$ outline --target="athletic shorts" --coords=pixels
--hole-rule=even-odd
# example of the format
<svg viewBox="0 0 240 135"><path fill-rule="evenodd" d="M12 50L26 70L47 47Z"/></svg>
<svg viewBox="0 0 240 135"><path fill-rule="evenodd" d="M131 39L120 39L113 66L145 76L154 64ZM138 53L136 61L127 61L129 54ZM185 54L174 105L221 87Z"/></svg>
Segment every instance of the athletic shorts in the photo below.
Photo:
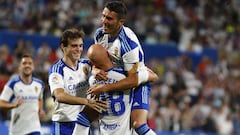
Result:
<svg viewBox="0 0 240 135"><path fill-rule="evenodd" d="M151 88L149 83L146 83L142 84L134 89L134 93L132 106L132 110L136 109L140 109L149 110L149 100Z"/></svg>
<svg viewBox="0 0 240 135"><path fill-rule="evenodd" d="M52 128L52 135L70 135L72 134L75 127L75 123L77 122L59 122L53 121Z"/></svg>

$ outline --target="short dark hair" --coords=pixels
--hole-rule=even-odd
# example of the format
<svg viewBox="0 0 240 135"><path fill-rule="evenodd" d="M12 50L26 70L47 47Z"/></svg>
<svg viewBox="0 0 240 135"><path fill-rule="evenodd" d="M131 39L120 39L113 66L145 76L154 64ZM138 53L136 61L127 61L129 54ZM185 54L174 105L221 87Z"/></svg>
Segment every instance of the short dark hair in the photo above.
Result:
<svg viewBox="0 0 240 135"><path fill-rule="evenodd" d="M107 3L106 2L105 7L111 11L113 11L117 13L120 20L121 19L126 19L127 11L127 9L124 3L120 1L111 1Z"/></svg>
<svg viewBox="0 0 240 135"><path fill-rule="evenodd" d="M33 60L33 56L30 54L26 53L22 55L21 58L21 59L26 58L32 58Z"/></svg>
<svg viewBox="0 0 240 135"><path fill-rule="evenodd" d="M66 46L67 48L68 44L69 39L75 39L80 38L84 39L85 35L84 31L82 29L72 28L68 28L70 29L66 29L62 34L60 41L61 45L62 43L65 48Z"/></svg>

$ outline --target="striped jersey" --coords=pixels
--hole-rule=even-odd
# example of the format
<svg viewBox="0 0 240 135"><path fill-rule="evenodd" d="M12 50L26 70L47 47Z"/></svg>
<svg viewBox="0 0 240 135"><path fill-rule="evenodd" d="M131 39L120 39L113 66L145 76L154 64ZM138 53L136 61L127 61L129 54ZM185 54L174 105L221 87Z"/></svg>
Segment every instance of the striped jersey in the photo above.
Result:
<svg viewBox="0 0 240 135"><path fill-rule="evenodd" d="M81 97L85 98L86 96L86 92L89 87L88 78L91 71L91 66L89 65L89 61L85 59L80 59L77 66L76 70L73 69L66 65L62 59L58 60L55 64L51 66L49 73L49 84L52 95L55 89L60 88L64 89L64 92L73 96ZM53 121L64 122L76 121L77 116L80 111L84 108L84 105L71 105L63 103L59 103L55 98L53 95L54 105L55 103L55 109L52 115L52 119Z"/></svg>
<svg viewBox="0 0 240 135"><path fill-rule="evenodd" d="M95 43L97 43L103 45L104 48L107 49L110 55L115 67L121 68L125 70L125 71L129 71L133 66L133 64L139 62L139 66L138 71L142 69L146 69L144 65L144 54L141 46L137 37L133 31L130 28L123 26L120 31L120 32L117 37L113 38L115 39L110 39L108 34L103 33L103 29L102 27L98 28L94 36Z"/></svg>

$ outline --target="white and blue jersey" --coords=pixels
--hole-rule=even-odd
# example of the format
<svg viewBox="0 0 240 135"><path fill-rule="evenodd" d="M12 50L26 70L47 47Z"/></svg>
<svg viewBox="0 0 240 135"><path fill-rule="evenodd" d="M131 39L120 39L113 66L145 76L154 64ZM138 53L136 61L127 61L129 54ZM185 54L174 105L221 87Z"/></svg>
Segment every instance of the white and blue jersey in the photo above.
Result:
<svg viewBox="0 0 240 135"><path fill-rule="evenodd" d="M49 84L52 95L55 89L60 88L64 89L64 92L73 96L81 97L85 98L86 96L86 92L89 87L88 79L91 71L91 67L88 60L84 59L79 60L78 63L76 70L75 70L71 68L63 62L62 58L61 60L58 60L55 64L51 66L49 73ZM77 116L79 112L83 110L84 106L85 105L72 105L58 102L55 98L53 95L53 97L55 106L54 111L52 115L52 121L63 122L71 122L76 121Z"/></svg>
<svg viewBox="0 0 240 135"><path fill-rule="evenodd" d="M146 69L146 67L144 63L144 53L137 37L133 31L130 28L123 26L120 31L120 32L116 38L110 40L109 35L104 33L103 34L103 29L102 27L98 29L96 31L94 39L96 44L102 44L104 48L108 50L110 57L113 62L115 67L124 69L127 72L136 67L135 63L138 63L137 72L138 72L139 80L139 84L142 83L146 83L148 79L148 73ZM149 98L150 88L145 88L150 86L148 85L143 84L134 89L133 109L149 109ZM144 91L147 90L149 91Z"/></svg>
<svg viewBox="0 0 240 135"><path fill-rule="evenodd" d="M0 99L9 102L14 102L17 98L21 98L23 99L23 103L19 106L17 108L13 108L11 111L11 118L9 134L12 135L20 135L27 134L35 132L41 132L41 128L38 111L39 113L39 100L43 98L44 83L40 80L34 77L33 77L31 82L30 84L26 84L21 80L20 76L14 76L14 77L10 79L4 87L3 91L0 97Z"/></svg>
<svg viewBox="0 0 240 135"><path fill-rule="evenodd" d="M105 101L109 104L107 111L103 112L99 122L100 124L100 135L106 135L110 134L113 135L131 135L130 122L130 117L132 102L132 90L128 89L130 90L119 91L115 91L103 93L100 94L100 99ZM99 81L94 78L94 76L91 76L89 80L90 85L101 84L109 84L114 83L125 78L125 75L122 69L114 69L114 68L107 71L108 73L108 80L104 81Z"/></svg>

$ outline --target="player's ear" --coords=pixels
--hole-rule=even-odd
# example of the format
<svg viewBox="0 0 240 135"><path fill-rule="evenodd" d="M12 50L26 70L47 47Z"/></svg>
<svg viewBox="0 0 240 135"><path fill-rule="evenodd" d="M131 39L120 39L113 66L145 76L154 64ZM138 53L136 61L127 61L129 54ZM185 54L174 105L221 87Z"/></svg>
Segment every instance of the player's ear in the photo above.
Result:
<svg viewBox="0 0 240 135"><path fill-rule="evenodd" d="M125 19L120 19L119 21L120 25L123 25L125 23Z"/></svg>
<svg viewBox="0 0 240 135"><path fill-rule="evenodd" d="M64 46L62 42L60 45L61 50L63 51L64 50Z"/></svg>

